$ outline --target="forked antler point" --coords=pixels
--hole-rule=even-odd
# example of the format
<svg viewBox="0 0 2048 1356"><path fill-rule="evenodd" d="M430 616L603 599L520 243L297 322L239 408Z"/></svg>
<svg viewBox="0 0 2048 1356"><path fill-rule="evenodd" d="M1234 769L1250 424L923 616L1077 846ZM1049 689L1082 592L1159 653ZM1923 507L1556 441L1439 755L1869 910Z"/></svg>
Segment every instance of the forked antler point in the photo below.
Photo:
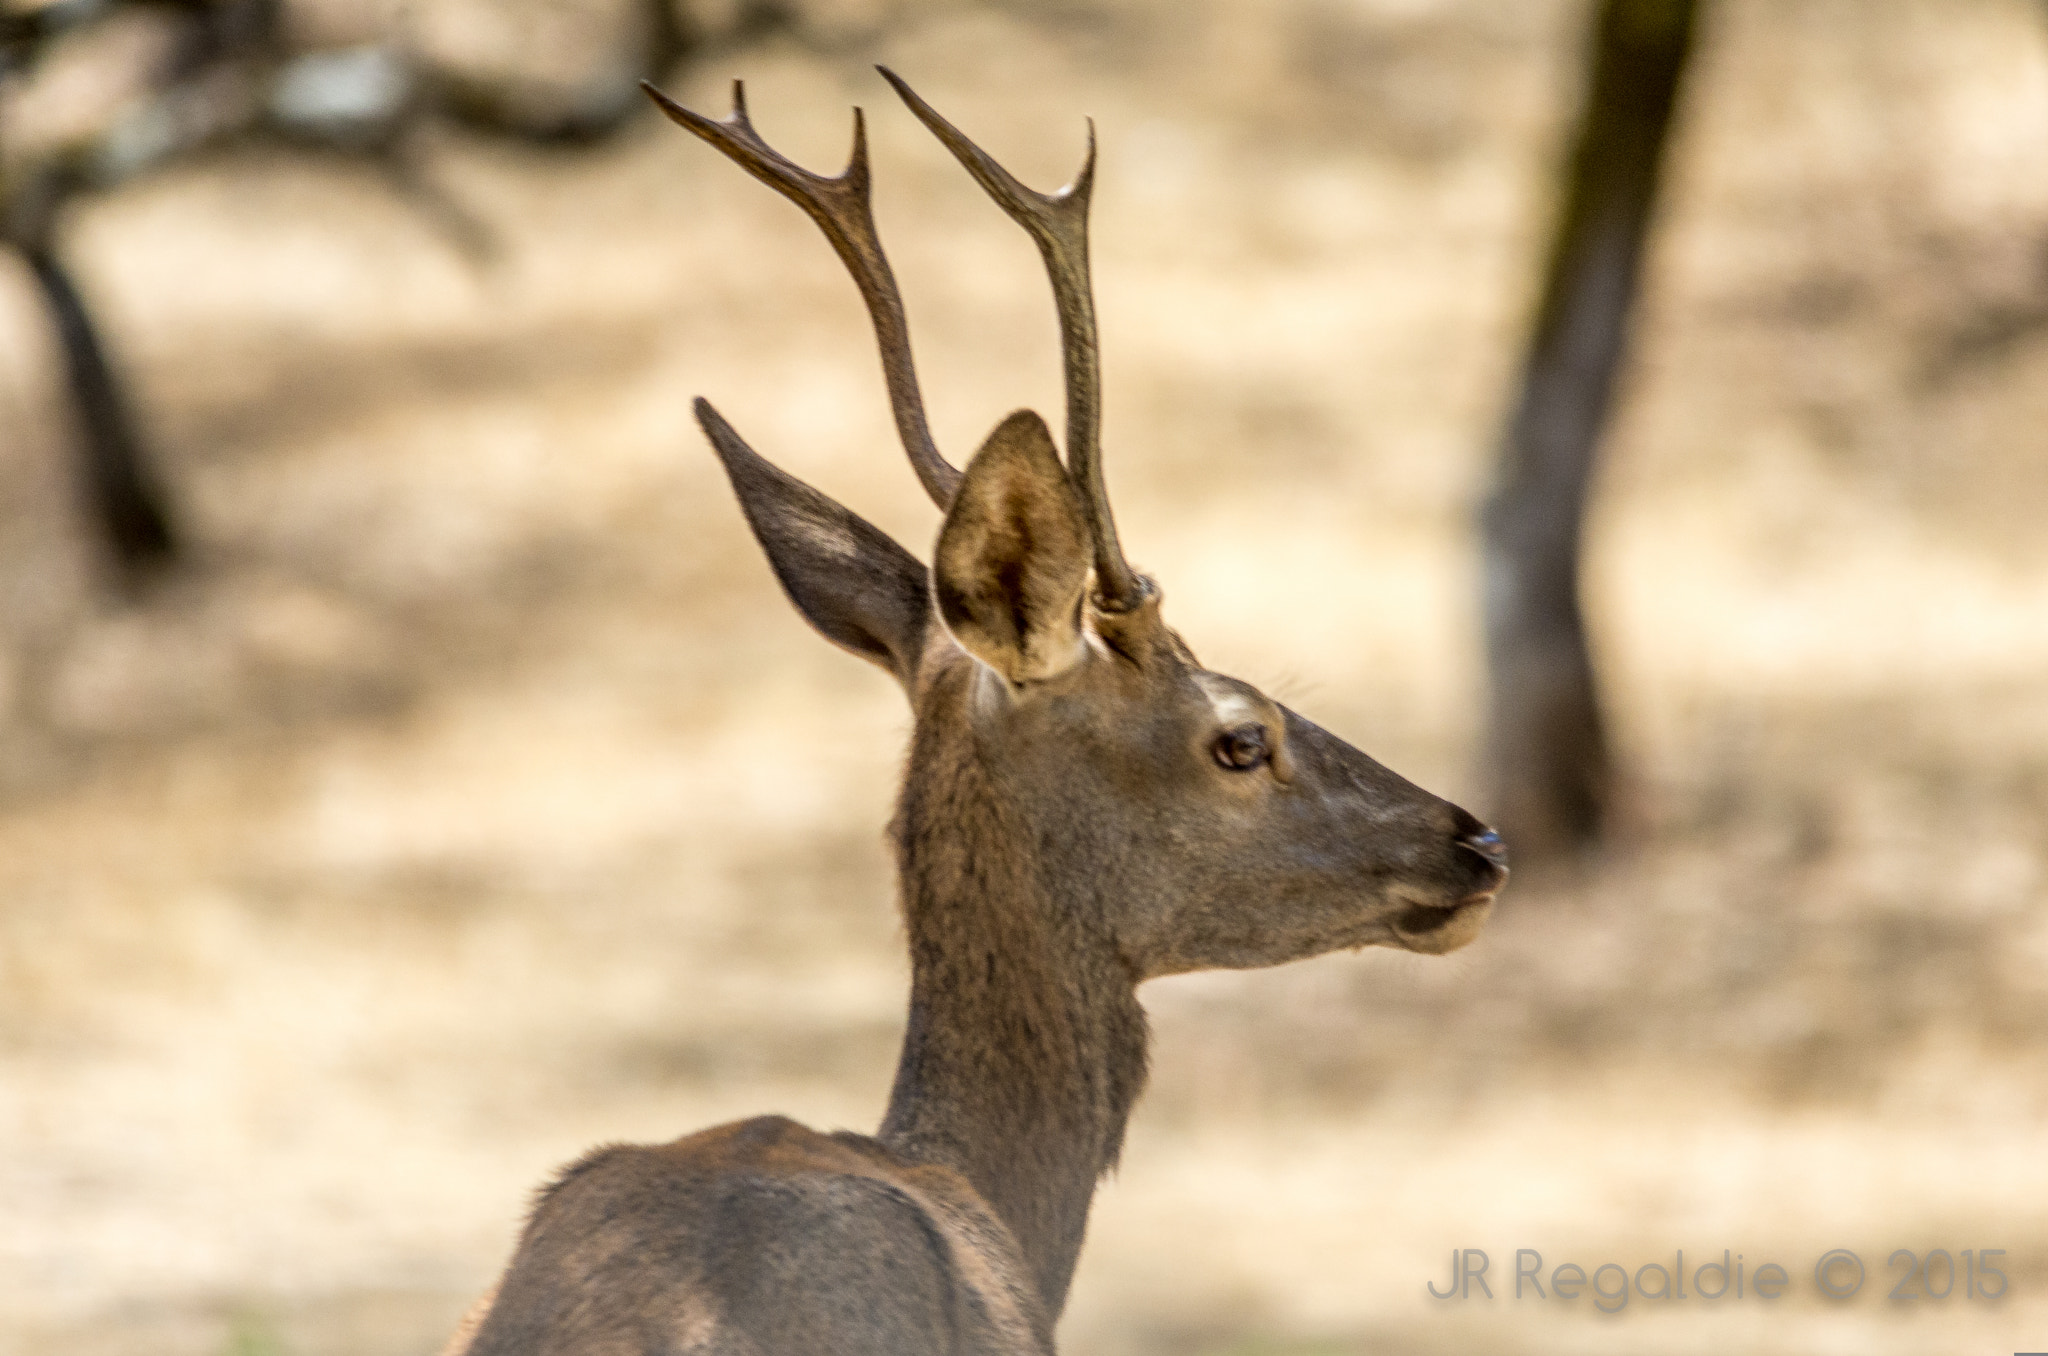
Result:
<svg viewBox="0 0 2048 1356"><path fill-rule="evenodd" d="M1042 256L1054 294L1061 335L1067 402L1067 452L1069 469L1084 497L1094 538L1097 600L1110 611L1134 606L1152 590L1123 559L1103 475L1100 448L1100 357L1088 258L1087 223L1096 157L1093 119L1088 120L1088 146L1083 165L1070 184L1049 195L1028 188L930 106L894 71L876 66L917 118L938 138L998 205L1031 236Z"/></svg>
<svg viewBox="0 0 2048 1356"><path fill-rule="evenodd" d="M902 301L873 222L864 115L855 108L853 142L847 166L838 176L821 176L792 162L769 147L753 127L746 111L743 81L733 81L733 111L725 120L712 120L683 107L649 84L642 83L650 97L668 117L720 150L755 177L789 198L817 223L852 276L866 304L876 336L892 410L905 451L928 494L942 510L950 505L961 474L939 454L931 436L916 377Z"/></svg>

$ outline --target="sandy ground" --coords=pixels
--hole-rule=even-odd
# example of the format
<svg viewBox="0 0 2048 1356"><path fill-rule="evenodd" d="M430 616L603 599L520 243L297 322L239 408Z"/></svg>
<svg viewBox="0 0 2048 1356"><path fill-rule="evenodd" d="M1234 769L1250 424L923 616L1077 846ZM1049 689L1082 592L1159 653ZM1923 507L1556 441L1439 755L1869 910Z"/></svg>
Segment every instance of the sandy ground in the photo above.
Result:
<svg viewBox="0 0 2048 1356"><path fill-rule="evenodd" d="M413 214L343 168L250 155L190 169L92 206L75 237L200 546L190 575L135 605L110 600L72 523L52 362L22 282L0 289L0 1350L75 1356L425 1353L504 1259L532 1186L580 1150L774 1108L829 1127L876 1120L899 1036L906 975L880 839L907 720L888 681L816 640L783 604L686 412L707 393L758 448L923 549L935 525L894 445L859 302L807 221L681 132L651 123L613 149L571 158L445 140L438 172L504 235L499 266L473 272ZM1587 872L1517 883L1482 943L1447 961L1375 953L1151 986L1156 1071L1117 1177L1102 1190L1062 1340L1071 1353L1964 1353L2048 1346L2048 455L2048 24L2021 0L1732 0L1717 10L1693 85L1643 332L1594 527L1591 602L1633 789L1628 843ZM1104 140L1096 229L1111 475L1125 536L1194 646L1438 791L1469 797L1479 689L1470 515L1522 322L1584 11L1435 0L1149 5L879 9L678 74L687 103L716 110L739 73L766 134L809 164L837 164L851 101L870 109L882 228L904 283L938 439L958 460L1007 408L1059 404L1052 315L1032 251L865 69L885 59L1030 182L1062 181L1092 113ZM1487 1249L1498 1282L1519 1246L1558 1262L1779 1261L1793 1280L1782 1300L1657 1302L1431 1301L1453 1248ZM2005 1298L1888 1301L1898 1250L2004 1250ZM1813 1262L1840 1246L1870 1269L1856 1298L1819 1299Z"/></svg>

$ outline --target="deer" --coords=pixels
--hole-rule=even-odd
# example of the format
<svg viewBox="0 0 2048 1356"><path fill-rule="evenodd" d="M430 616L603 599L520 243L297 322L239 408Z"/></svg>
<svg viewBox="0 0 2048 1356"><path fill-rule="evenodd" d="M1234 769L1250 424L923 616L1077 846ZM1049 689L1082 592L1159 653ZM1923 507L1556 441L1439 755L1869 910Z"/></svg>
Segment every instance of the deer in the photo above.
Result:
<svg viewBox="0 0 2048 1356"><path fill-rule="evenodd" d="M1041 416L1024 409L1004 417L961 470L940 455L927 425L900 295L873 223L864 118L856 108L850 164L835 178L808 172L772 149L752 127L739 81L728 118L712 121L646 86L661 111L794 202L821 227L865 299L901 444L942 519L929 568L848 508L761 458L703 398L693 409L785 594L813 629L896 679L915 716L890 832L912 972L906 1030L885 1113L876 1133L820 1132L778 1115L743 1120L659 1145L600 1147L541 1190L503 1276L463 1320L443 1356L1051 1354L1098 1181L1115 1166L1147 1072L1149 1029L1136 991L1148 979L1207 969L1248 969L1372 945L1440 955L1475 939L1509 874L1499 834L1238 679L1206 669L1163 617L1161 587L1126 562L1111 513L1100 449L1100 362L1086 239L1096 135L1072 184L1048 195L1026 188L886 68L877 68L910 110L1038 245L1055 295L1066 397L1065 462Z"/></svg>

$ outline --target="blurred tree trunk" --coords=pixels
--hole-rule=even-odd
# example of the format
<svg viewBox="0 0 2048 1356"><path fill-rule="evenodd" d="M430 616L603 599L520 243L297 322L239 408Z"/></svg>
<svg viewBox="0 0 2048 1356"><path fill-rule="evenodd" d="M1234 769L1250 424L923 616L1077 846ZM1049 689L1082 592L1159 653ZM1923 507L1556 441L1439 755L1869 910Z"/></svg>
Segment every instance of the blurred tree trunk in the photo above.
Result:
<svg viewBox="0 0 2048 1356"><path fill-rule="evenodd" d="M176 554L178 541L165 500L149 468L133 415L88 311L72 279L49 249L38 247L24 252L58 332L82 454L80 487L88 510L128 584L138 583L172 561Z"/></svg>
<svg viewBox="0 0 2048 1356"><path fill-rule="evenodd" d="M1515 404L1504 431L1494 488L1482 514L1490 700L1487 768L1496 820L1521 861L1552 859L1597 842L1610 802L1612 772L1579 599L1579 562L1583 520L1595 455L1610 410L1678 88L1692 47L1697 0L1600 0L1594 26L1589 83Z"/></svg>

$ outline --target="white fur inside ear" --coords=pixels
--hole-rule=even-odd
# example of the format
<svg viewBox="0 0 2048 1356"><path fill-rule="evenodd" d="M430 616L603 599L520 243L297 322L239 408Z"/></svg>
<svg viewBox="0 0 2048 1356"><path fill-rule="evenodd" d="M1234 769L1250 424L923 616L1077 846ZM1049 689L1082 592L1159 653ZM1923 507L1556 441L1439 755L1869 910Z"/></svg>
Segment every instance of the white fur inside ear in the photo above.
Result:
<svg viewBox="0 0 2048 1356"><path fill-rule="evenodd" d="M1056 677L1070 670L1086 656L1086 649L1081 628L1036 630L1028 637L1017 677L1018 682L1036 682Z"/></svg>
<svg viewBox="0 0 2048 1356"><path fill-rule="evenodd" d="M818 556L848 563L857 561L860 557L855 544L842 532L835 530L833 525L812 520L792 523L792 536L800 536L808 547Z"/></svg>
<svg viewBox="0 0 2048 1356"><path fill-rule="evenodd" d="M962 647L1016 685L1045 681L1069 670L1085 653L1079 612L1092 559L1092 540L1079 497L1068 478L1041 418L1022 410L1003 421L971 461L939 533L931 576L932 596L941 620Z"/></svg>
<svg viewBox="0 0 2048 1356"><path fill-rule="evenodd" d="M977 663L970 683L969 708L971 716L976 719L990 718L1005 712L1014 704L1015 694L1010 683L1001 675L985 664Z"/></svg>

